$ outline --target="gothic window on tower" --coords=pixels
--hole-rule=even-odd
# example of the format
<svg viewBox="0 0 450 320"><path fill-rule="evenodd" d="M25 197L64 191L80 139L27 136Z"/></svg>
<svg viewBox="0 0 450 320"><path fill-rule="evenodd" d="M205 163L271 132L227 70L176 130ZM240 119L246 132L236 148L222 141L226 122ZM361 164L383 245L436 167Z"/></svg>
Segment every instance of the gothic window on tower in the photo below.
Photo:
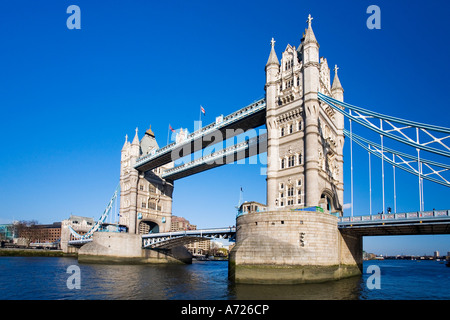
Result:
<svg viewBox="0 0 450 320"><path fill-rule="evenodd" d="M293 126L291 123L289 126L289 133L292 134L293 132Z"/></svg>
<svg viewBox="0 0 450 320"><path fill-rule="evenodd" d="M143 185L139 185L139 190L143 191L144 190L144 186Z"/></svg>
<svg viewBox="0 0 450 320"><path fill-rule="evenodd" d="M294 188L293 187L289 187L288 190L288 192L287 196L289 197L294 196Z"/></svg>
<svg viewBox="0 0 450 320"><path fill-rule="evenodd" d="M283 137L284 135L284 127L282 127L280 132L280 136Z"/></svg>
<svg viewBox="0 0 450 320"><path fill-rule="evenodd" d="M149 192L152 193L156 193L156 189L154 185L150 184L149 187Z"/></svg>
<svg viewBox="0 0 450 320"><path fill-rule="evenodd" d="M281 169L284 169L285 167L285 159L283 159L285 158L281 159Z"/></svg>
<svg viewBox="0 0 450 320"><path fill-rule="evenodd" d="M142 208L146 208L146 203L144 202L142 202L141 206Z"/></svg>
<svg viewBox="0 0 450 320"><path fill-rule="evenodd" d="M290 155L288 162L288 167L293 167L295 164L295 155L291 156Z"/></svg>

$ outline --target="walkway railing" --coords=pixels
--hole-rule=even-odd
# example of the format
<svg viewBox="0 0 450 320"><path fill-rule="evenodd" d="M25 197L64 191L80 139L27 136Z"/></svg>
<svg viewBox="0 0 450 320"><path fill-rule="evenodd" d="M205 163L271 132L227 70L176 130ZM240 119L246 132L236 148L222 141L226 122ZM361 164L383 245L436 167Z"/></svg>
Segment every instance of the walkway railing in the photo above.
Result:
<svg viewBox="0 0 450 320"><path fill-rule="evenodd" d="M377 214L361 216L345 217L339 217L338 223L347 223L377 221L389 221L410 220L431 219L446 218L450 218L450 210L435 210L433 211L421 211L417 212L397 213Z"/></svg>

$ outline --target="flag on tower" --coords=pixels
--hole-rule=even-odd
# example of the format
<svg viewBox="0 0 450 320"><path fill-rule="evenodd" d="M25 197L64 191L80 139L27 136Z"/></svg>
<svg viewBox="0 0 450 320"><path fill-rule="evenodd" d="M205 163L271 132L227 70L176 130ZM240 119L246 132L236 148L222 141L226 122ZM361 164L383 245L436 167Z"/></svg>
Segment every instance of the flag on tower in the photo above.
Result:
<svg viewBox="0 0 450 320"><path fill-rule="evenodd" d="M200 105L201 109L201 111L205 116L206 114L205 109L201 106Z"/></svg>
<svg viewBox="0 0 450 320"><path fill-rule="evenodd" d="M169 128L172 132L176 132L175 131L171 126L169 123Z"/></svg>

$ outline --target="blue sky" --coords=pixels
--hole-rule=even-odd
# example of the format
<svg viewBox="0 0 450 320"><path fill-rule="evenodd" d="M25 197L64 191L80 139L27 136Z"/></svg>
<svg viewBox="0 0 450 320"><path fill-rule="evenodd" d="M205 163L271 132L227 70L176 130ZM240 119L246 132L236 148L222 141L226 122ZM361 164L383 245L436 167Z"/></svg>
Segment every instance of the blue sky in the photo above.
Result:
<svg viewBox="0 0 450 320"><path fill-rule="evenodd" d="M140 137L151 124L160 147L166 144L168 127L194 129L194 121L198 120L200 104L206 108L204 123L210 123L220 114L226 115L264 96L264 67L270 51L270 38L275 37L278 58L288 44L298 46L309 13L314 17L313 28L320 46L320 55L326 57L331 68L337 63L347 102L381 113L416 121L449 127L448 102L440 96L448 91L450 70L447 15L450 5L447 1L309 1L107 1L16 1L0 2L0 95L2 147L0 153L0 223L36 219L42 224L66 219L71 213L96 218L101 215L119 180L120 152L126 134L133 138L135 128L139 127ZM173 214L185 217L200 228L233 225L240 187L244 189L244 200L266 201L265 176L260 174L263 165L229 165L175 182ZM450 236L366 238L364 244L366 251L389 254L399 253L418 254L450 251ZM367 153L354 146L355 172L354 215L369 214ZM418 210L417 178L397 170L397 212ZM448 188L424 182L425 209L449 209ZM381 211L380 162L373 157L373 212ZM367 6L377 4L381 10L381 30L369 30L366 26ZM81 8L81 30L68 30L66 8L74 3ZM386 205L393 207L392 167L386 166ZM349 141L346 140L345 203L350 203Z"/></svg>

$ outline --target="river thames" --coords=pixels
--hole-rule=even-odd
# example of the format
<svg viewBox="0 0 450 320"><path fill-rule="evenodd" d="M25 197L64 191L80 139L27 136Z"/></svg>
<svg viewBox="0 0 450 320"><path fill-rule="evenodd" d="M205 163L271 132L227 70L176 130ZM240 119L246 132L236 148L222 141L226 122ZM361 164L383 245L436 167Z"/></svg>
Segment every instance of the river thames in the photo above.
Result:
<svg viewBox="0 0 450 320"><path fill-rule="evenodd" d="M187 265L119 265L81 264L74 258L48 257L0 257L0 288L2 300L446 300L450 299L450 268L437 261L386 260L364 261L363 269L364 274L359 277L317 284L285 285L253 285L233 284L228 279L228 263L223 261L200 261ZM79 266L79 288L71 286L71 278L70 266ZM378 288L371 285L373 275L369 266L379 266Z"/></svg>

